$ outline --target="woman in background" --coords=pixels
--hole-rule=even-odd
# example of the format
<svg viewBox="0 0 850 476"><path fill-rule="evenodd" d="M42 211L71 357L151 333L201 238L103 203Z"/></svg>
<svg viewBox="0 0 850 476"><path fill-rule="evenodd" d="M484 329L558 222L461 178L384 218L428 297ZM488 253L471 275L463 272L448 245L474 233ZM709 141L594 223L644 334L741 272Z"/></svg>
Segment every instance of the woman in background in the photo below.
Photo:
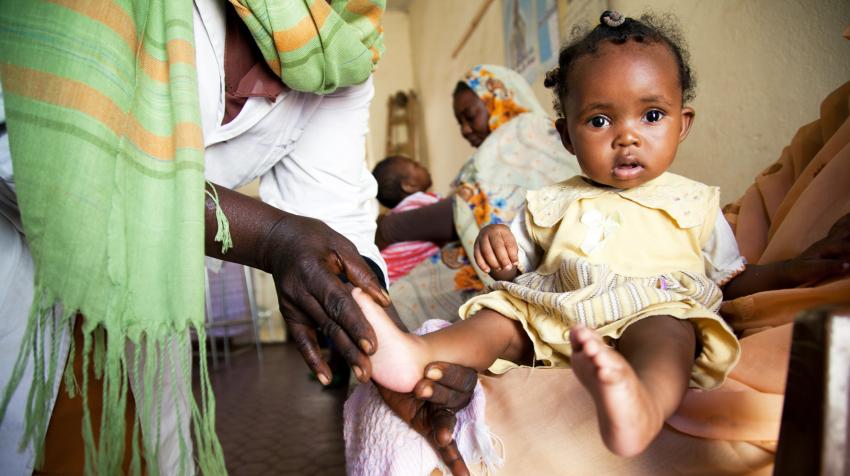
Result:
<svg viewBox="0 0 850 476"><path fill-rule="evenodd" d="M455 316L460 305L483 288L490 278L471 264L469 260L479 229L489 224L510 222L525 199L525 191L558 182L580 172L574 157L561 146L554 122L536 99L528 83L515 71L496 65L477 65L467 72L457 84L453 94L453 110L463 136L477 150L464 164L452 185L453 192L449 197L429 206L407 212L388 215L379 221L376 240L380 248L402 241L431 241L443 245L441 251L422 262L407 275L391 285L390 294L401 318L409 329L414 329L427 319L435 317Z"/></svg>

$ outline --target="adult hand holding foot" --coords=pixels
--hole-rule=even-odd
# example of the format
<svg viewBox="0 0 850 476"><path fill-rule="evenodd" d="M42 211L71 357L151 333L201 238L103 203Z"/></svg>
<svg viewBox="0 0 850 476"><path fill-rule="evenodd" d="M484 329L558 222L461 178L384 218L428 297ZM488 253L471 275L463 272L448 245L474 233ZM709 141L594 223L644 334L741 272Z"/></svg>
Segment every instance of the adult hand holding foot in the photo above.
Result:
<svg viewBox="0 0 850 476"><path fill-rule="evenodd" d="M378 372L372 374L379 393L388 406L415 431L424 437L455 476L464 476L470 474L453 437L456 423L455 412L464 408L470 403L477 381L477 372L473 369L444 362L427 362L427 349L417 336L404 332L392 306L385 310L381 308L362 289L355 288L350 292L372 326L380 344L370 358Z"/></svg>
<svg viewBox="0 0 850 476"><path fill-rule="evenodd" d="M258 268L273 275L281 312L288 324L295 343L307 364L324 385L330 383L332 376L330 368L320 355L315 328L319 329L333 341L360 381L366 382L372 373L369 358L378 345L374 332L350 294L349 287L338 278L343 275L381 305L388 306L390 302L377 279L351 242L318 220L288 213L223 187L215 186L219 204L228 219L233 246L225 255L220 244L215 241L213 231L206 234L206 255ZM205 218L207 230L217 230L215 203L209 196L206 202Z"/></svg>
<svg viewBox="0 0 850 476"><path fill-rule="evenodd" d="M412 392L402 394L376 384L377 389L388 406L406 423L425 438L455 476L466 476L470 473L453 437L456 421L455 411L467 407L477 382L477 373L472 369L444 362L429 363L424 372L425 376L415 384Z"/></svg>

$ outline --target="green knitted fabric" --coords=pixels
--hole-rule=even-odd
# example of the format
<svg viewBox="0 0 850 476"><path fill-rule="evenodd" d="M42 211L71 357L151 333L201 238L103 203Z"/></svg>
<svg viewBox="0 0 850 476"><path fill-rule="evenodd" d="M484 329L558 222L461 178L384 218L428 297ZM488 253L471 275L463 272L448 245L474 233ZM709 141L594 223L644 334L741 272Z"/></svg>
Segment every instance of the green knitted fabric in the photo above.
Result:
<svg viewBox="0 0 850 476"><path fill-rule="evenodd" d="M384 51L382 30L380 22L386 4L386 0L333 0L330 5L324 0L293 0L283 1L249 0L229 0L250 31L268 64L287 86L294 90L326 94L334 91L338 88L358 84L368 78Z"/></svg>
<svg viewBox="0 0 850 476"><path fill-rule="evenodd" d="M141 432L139 427L157 429L160 409L176 403L162 400L162 377L168 374L176 387L190 391L179 410L191 413L199 468L205 474L225 474L223 455L214 431L214 404L207 373L204 340L204 152L198 100L191 2L163 0L55 1L0 1L0 72L5 98L7 124L22 220L36 268L34 301L23 346L0 408L1 418L30 358L35 358L35 373L28 399L24 445L33 442L40 460L47 424L56 367L64 362L58 351L59 333L71 329L77 311L83 315L84 345L81 351L85 367L91 365L104 382L104 404L99 442L94 441L87 400L87 372L80 389L86 414L83 422L87 474L120 475L125 439L125 406L130 375L142 386L144 398L133 433L141 439L148 474L158 473L156 458L158 431ZM187 352L173 353L175 346L188 350L191 329L199 334L201 397L197 403L191 394L191 361ZM180 471L186 472L192 455L184 444ZM72 372L65 371L69 392L77 394ZM127 342L137 344L132 361L125 350ZM139 473L140 455L134 450L133 471ZM44 348L46 335L52 335L54 346ZM54 304L61 305L62 315L53 315Z"/></svg>

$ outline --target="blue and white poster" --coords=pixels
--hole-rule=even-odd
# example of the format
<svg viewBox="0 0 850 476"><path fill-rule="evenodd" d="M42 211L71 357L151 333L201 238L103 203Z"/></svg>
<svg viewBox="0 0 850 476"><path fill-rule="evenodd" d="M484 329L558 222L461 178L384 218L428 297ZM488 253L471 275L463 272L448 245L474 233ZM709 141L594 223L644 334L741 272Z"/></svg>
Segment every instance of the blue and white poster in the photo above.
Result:
<svg viewBox="0 0 850 476"><path fill-rule="evenodd" d="M537 74L539 61L537 51L536 18L534 12L532 0L503 0L503 11L506 65L524 76L530 83Z"/></svg>
<svg viewBox="0 0 850 476"><path fill-rule="evenodd" d="M503 0L503 12L506 65L524 76L526 80L532 83L544 72L556 64L560 45L558 6L558 0Z"/></svg>
<svg viewBox="0 0 850 476"><path fill-rule="evenodd" d="M556 0L536 0L536 14L539 60L540 66L544 72L550 69L556 65L560 47L560 41L558 17L558 6Z"/></svg>

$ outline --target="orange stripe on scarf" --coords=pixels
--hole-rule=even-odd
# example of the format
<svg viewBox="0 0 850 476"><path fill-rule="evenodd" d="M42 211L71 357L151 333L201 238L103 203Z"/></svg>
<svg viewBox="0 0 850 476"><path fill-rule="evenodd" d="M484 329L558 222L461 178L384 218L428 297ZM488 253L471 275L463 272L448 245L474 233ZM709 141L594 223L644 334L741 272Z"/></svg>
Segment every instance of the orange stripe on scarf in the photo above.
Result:
<svg viewBox="0 0 850 476"><path fill-rule="evenodd" d="M331 13L331 7L323 0L315 0L311 6L309 15L302 19L295 25L285 30L277 31L273 32L273 37L276 48L278 52L286 53L298 50L312 40L317 37L317 33L323 26L327 18Z"/></svg>
<svg viewBox="0 0 850 476"><path fill-rule="evenodd" d="M95 21L100 22L120 36L131 50L135 50L136 46L136 27L132 19L125 10L121 8L112 2L81 2L73 0L48 0L53 3L74 11Z"/></svg>
<svg viewBox="0 0 850 476"><path fill-rule="evenodd" d="M46 72L6 64L0 67L7 92L62 107L75 110L92 117L111 130L118 136L124 136L142 151L160 160L173 160L175 150L181 148L203 150L202 133L198 125L185 122L176 124L172 135L166 136L157 135L147 130L136 120L118 107L113 100L94 88L81 82L60 77Z"/></svg>
<svg viewBox="0 0 850 476"><path fill-rule="evenodd" d="M370 0L351 0L346 6L346 10L347 10L359 16L368 18L376 28L380 26L381 18L383 14L383 9L375 5Z"/></svg>

